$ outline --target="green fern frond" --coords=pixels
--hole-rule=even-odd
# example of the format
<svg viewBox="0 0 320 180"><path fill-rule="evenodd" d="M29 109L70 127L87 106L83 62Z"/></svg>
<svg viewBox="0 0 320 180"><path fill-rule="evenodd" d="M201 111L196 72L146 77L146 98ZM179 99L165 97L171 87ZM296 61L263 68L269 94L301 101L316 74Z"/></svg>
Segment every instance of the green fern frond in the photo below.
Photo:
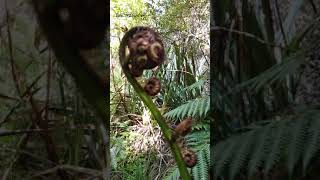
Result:
<svg viewBox="0 0 320 180"><path fill-rule="evenodd" d="M272 126L267 126L263 128L261 128L261 132L257 135L255 141L256 143L252 154L250 157L249 164L248 162L249 167L248 172L249 170L249 177L253 176L256 172L259 167L262 167L263 163L263 160L266 159L267 152L269 151L269 146L272 141L272 137L270 135L272 132Z"/></svg>
<svg viewBox="0 0 320 180"><path fill-rule="evenodd" d="M228 175L226 172L228 171L228 168L232 162L234 156L235 156L240 154L237 154L237 149L241 141L242 142L241 136L236 136L231 139L227 140L226 144L222 146L225 146L224 150L220 151L215 150L217 148L214 148L214 173L215 177L214 179L218 179L216 178L221 177ZM215 156L219 154L219 157Z"/></svg>
<svg viewBox="0 0 320 180"><path fill-rule="evenodd" d="M207 156L209 152L209 144L207 144L202 150L197 153L198 159L197 165L193 168L192 169L192 177L193 175L194 179L201 180L206 180L208 179L209 171L209 162L208 164L209 157Z"/></svg>
<svg viewBox="0 0 320 180"><path fill-rule="evenodd" d="M295 167L299 166L303 166L305 174L312 159L314 159L320 150L320 110L309 110L298 115L287 117L279 121L275 121L263 127L257 128L248 132L232 136L228 139L217 144L213 147L214 153L213 161L214 167L214 173L215 177L228 177L231 179L235 179L243 169L248 169L248 175L251 176L255 174L258 168L263 168L265 173L270 172L278 163L287 164L286 168L290 177L296 174Z"/></svg>
<svg viewBox="0 0 320 180"><path fill-rule="evenodd" d="M311 127L309 125L310 120L314 117L307 116L309 115L308 114L304 115L301 118L297 118L297 121L295 126L293 127L292 132L293 132L292 137L290 140L288 155L288 166L289 176L292 176L294 171L294 169L297 164L297 163L302 157L305 144L305 141L307 137L308 128Z"/></svg>
<svg viewBox="0 0 320 180"><path fill-rule="evenodd" d="M316 156L316 154L320 148L320 133L319 129L320 125L320 114L316 114L314 118L311 120L310 125L311 123L310 128L308 132L308 135L305 149L304 153L303 164L303 172L305 176L305 174L308 166L312 158Z"/></svg>
<svg viewBox="0 0 320 180"><path fill-rule="evenodd" d="M187 91L201 90L201 89L207 80L207 78L202 78L204 79L200 79L194 83L184 89Z"/></svg>
<svg viewBox="0 0 320 180"><path fill-rule="evenodd" d="M192 126L192 130L193 130L202 131L200 130L208 131L209 133L210 129L209 123L205 122L200 122L198 123L197 123Z"/></svg>
<svg viewBox="0 0 320 180"><path fill-rule="evenodd" d="M179 180L180 175L179 171L177 167L174 167L170 169L167 174L169 174L163 179L168 180Z"/></svg>
<svg viewBox="0 0 320 180"><path fill-rule="evenodd" d="M196 131L191 134L187 136L186 137L186 141L188 145L188 147L190 147L196 150L197 151L203 149L203 146L209 144L210 142L210 135L209 131Z"/></svg>
<svg viewBox="0 0 320 180"><path fill-rule="evenodd" d="M272 141L271 138L268 146L271 147L269 151L270 152L268 156L267 154L265 165L265 167L266 171L270 171L274 165L275 164L280 161L281 155L281 154L283 151L283 147L285 147L289 144L291 133L292 132L287 129L292 127L286 123L288 122L284 121L280 121L278 125L286 129L282 129L278 128L273 129L275 137Z"/></svg>
<svg viewBox="0 0 320 180"><path fill-rule="evenodd" d="M234 157L234 162L230 167L230 173L231 179L234 179L242 167L246 165L245 164L247 161L252 150L253 145L255 142L255 134L257 134L257 131L252 131L244 135L247 136L244 138L248 138L248 141L243 142L239 142L239 146L240 146L237 152L238 154L238 155Z"/></svg>
<svg viewBox="0 0 320 180"><path fill-rule="evenodd" d="M190 116L194 117L198 116L199 117L205 117L207 114L210 108L210 105L209 98L207 95L206 97L194 99L172 110L166 113L164 116L168 118L175 119L182 119L186 117L190 117Z"/></svg>
<svg viewBox="0 0 320 180"><path fill-rule="evenodd" d="M277 64L271 67L257 76L249 80L242 83L235 88L235 90L238 89L247 88L247 87L253 91L258 91L265 87L265 85L270 85L276 82L282 81L286 79L288 75L292 75L296 73L297 70L304 61L304 55L302 52L298 52L287 57L286 56L284 60L281 64Z"/></svg>

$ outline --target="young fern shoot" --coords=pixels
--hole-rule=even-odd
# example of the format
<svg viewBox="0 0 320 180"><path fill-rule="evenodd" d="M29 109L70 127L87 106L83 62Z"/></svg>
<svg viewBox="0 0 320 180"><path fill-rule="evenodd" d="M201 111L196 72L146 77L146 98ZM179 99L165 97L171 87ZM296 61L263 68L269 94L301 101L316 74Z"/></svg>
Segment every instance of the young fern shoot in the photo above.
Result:
<svg viewBox="0 0 320 180"><path fill-rule="evenodd" d="M179 146L176 142L171 129L170 129L165 120L156 106L152 101L150 96L153 96L159 93L161 88L160 80L152 76L143 87L139 84L135 78L142 76L144 70L152 69L162 64L165 59L165 55L164 46L159 34L155 31L148 27L139 26L133 28L126 32L120 44L119 52L120 62L124 73L126 77L136 92L143 102L148 108L159 125L167 142L168 142L180 172L180 176L185 180L192 180L189 174Z"/></svg>

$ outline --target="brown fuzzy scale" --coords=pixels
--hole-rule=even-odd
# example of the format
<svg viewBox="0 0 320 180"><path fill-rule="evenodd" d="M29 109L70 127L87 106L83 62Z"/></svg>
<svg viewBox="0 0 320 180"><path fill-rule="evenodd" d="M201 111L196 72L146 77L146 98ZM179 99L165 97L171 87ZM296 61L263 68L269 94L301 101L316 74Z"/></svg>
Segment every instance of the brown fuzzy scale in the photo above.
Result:
<svg viewBox="0 0 320 180"><path fill-rule="evenodd" d="M130 64L128 65L130 73L135 77L139 77L142 76L143 72L143 69L139 68L139 66L135 64Z"/></svg>
<svg viewBox="0 0 320 180"><path fill-rule="evenodd" d="M128 42L127 43L130 53L129 52L129 57L131 60L131 62L138 61L142 56L144 60L146 56L146 61L143 61L141 65L140 65L142 70L147 69L152 69L156 67L161 64L164 60L165 55L164 48L162 41L158 33L156 32L152 29L148 27L135 27L135 32L128 38Z"/></svg>
<svg viewBox="0 0 320 180"><path fill-rule="evenodd" d="M191 168L195 166L197 162L197 156L193 151L188 149L184 149L182 153L183 158L185 163L187 167Z"/></svg>
<svg viewBox="0 0 320 180"><path fill-rule="evenodd" d="M192 126L192 118L187 118L185 119L176 126L175 131L175 136L184 136L188 134L191 130Z"/></svg>
<svg viewBox="0 0 320 180"><path fill-rule="evenodd" d="M157 95L160 92L161 88L161 84L159 79L154 77L152 77L148 79L144 87L144 89L148 95L153 96Z"/></svg>
<svg viewBox="0 0 320 180"><path fill-rule="evenodd" d="M136 77L140 77L143 73L144 65L145 65L147 60L147 56L141 56L137 57L135 61L131 61L128 65L130 73L134 76Z"/></svg>

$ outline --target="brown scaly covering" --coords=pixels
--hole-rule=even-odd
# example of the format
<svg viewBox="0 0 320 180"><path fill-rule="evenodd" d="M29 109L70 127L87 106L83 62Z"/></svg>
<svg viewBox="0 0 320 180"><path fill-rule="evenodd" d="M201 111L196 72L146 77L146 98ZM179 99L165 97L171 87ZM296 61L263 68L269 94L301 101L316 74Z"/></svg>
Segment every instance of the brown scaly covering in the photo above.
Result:
<svg viewBox="0 0 320 180"><path fill-rule="evenodd" d="M190 116L179 123L174 129L174 133L173 138L182 150L182 155L185 163L187 167L191 168L195 166L197 162L197 157L196 153L189 149L186 144L184 137L185 136L192 131L192 119Z"/></svg>
<svg viewBox="0 0 320 180"><path fill-rule="evenodd" d="M187 167L191 168L195 166L197 162L197 157L195 153L196 152L191 151L193 150L188 149L184 149L182 153L183 158L185 163Z"/></svg>
<svg viewBox="0 0 320 180"><path fill-rule="evenodd" d="M184 136L188 134L191 130L192 124L192 118L188 117L190 118L187 118L180 122L175 129L175 135L180 136Z"/></svg>
<svg viewBox="0 0 320 180"><path fill-rule="evenodd" d="M161 88L161 84L159 79L155 77L152 77L148 79L144 87L144 89L148 95L153 96L157 95L160 92Z"/></svg>
<svg viewBox="0 0 320 180"><path fill-rule="evenodd" d="M128 53L127 55L129 60L128 65L130 72L133 76L138 77L142 75L144 69L152 69L158 66L164 61L165 57L164 46L159 34L152 29L148 27L137 26L133 28L128 31L129 37L127 37L127 43Z"/></svg>

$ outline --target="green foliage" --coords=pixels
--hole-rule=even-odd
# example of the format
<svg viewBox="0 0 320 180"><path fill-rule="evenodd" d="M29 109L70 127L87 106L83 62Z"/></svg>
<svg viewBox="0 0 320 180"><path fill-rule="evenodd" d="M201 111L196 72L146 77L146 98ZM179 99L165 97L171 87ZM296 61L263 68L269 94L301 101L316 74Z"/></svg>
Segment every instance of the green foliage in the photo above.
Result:
<svg viewBox="0 0 320 180"><path fill-rule="evenodd" d="M213 161L215 178L220 177L229 177L232 179L236 179L244 169L248 169L248 175L252 176L257 173L257 169L261 167L266 170L266 173L272 170L279 163L286 164L286 169L291 177L294 176L301 176L301 171L294 171L298 167L303 167L303 173L305 174L310 166L310 162L317 157L317 153L320 152L320 144L318 143L320 140L320 120L320 110L305 110L296 115L285 117L281 117L278 121L274 121L269 124L231 137L215 145L213 149L214 153Z"/></svg>
<svg viewBox="0 0 320 180"><path fill-rule="evenodd" d="M196 93L193 91L200 90L201 90L205 84L205 83L207 79L208 78L204 78L200 79L194 83L184 89L187 91L190 91L194 93Z"/></svg>
<svg viewBox="0 0 320 180"><path fill-rule="evenodd" d="M137 154L130 149L128 149L128 143L126 139L127 138L120 137L119 138L115 138L112 142L113 144L110 149L111 153L111 160L112 170L116 172L121 169L121 175L122 179L134 180L138 179L145 180L151 179L148 177L149 173L147 170L148 168L147 160L145 159L146 153L143 153ZM152 152L149 153L152 154Z"/></svg>
<svg viewBox="0 0 320 180"><path fill-rule="evenodd" d="M182 119L188 116L197 117L202 117L202 118L206 116L210 108L210 106L209 97L201 97L203 98L199 98L191 100L184 104L170 111L165 114L165 117L173 119Z"/></svg>
<svg viewBox="0 0 320 180"><path fill-rule="evenodd" d="M191 169L190 172L192 173L192 177L196 180L207 180L208 178L210 162L209 161L210 157L209 155L210 149L210 145L208 144L202 144L201 148L198 149L198 151L196 151L197 157L197 162L196 166ZM179 172L177 168L176 167L172 167L172 168L168 170L166 177L163 179L168 180L179 180Z"/></svg>
<svg viewBox="0 0 320 180"><path fill-rule="evenodd" d="M138 175L139 167L134 163L143 164L138 158L135 154L136 149L134 145L140 145L144 146L147 142L156 142L155 146L150 144L146 147L156 149L158 153L165 155L160 158L158 155L152 164L145 163L145 168L149 170L142 172L150 175L150 179L155 179L164 176L164 171L168 168L166 164L162 163L164 159L172 159L171 154L167 152L168 148L158 134L158 127L149 112L144 112L144 106L133 89L123 76L123 72L120 71L118 61L118 51L119 41L124 33L122 28L125 26L130 29L131 27L139 25L144 25L152 27L160 33L165 43L167 59L158 69L144 72L142 80L138 79L138 82L142 82L146 78L153 76L158 77L161 81L161 91L158 96L153 97L153 101L157 102L162 114L164 114L169 110L174 109L182 104L192 99L198 101L198 107L188 107L198 109L192 111L197 119L202 119L207 115L206 108L201 107L208 104L208 96L206 101L199 97L206 96L205 90L209 91L205 83L209 80L204 72L208 70L208 57L209 52L208 27L207 25L209 21L208 1L174 1L170 0L162 1L135 1L113 0L111 4L113 12L111 14L113 20L111 23L111 63L114 67L111 71L111 123L112 127L111 130L116 138L110 138L114 141L123 142L122 149L125 153L119 152L117 145L113 144L114 155L113 168L117 175L129 173L128 169L136 170ZM206 124L197 123L193 130L203 130L208 127ZM153 152L147 151L142 154L147 157ZM149 125L145 125L146 122L153 122ZM132 178L127 175L126 178ZM129 143L131 141L135 143Z"/></svg>
<svg viewBox="0 0 320 180"><path fill-rule="evenodd" d="M212 6L214 23L212 27L212 42L214 42L212 61L216 62L213 67L211 79L212 104L214 120L212 135L214 142L213 152L214 156L213 163L215 180L218 176L224 179L249 179L256 175L272 176L275 171L290 175L286 179L292 178L299 179L304 175L308 175L314 167L312 163L316 158L319 152L319 111L306 108L302 111L294 110L295 114L289 116L287 111L299 105L296 101L299 83L305 79L300 79L301 65L308 62L308 54L319 53L312 48L314 41L309 42L308 35L312 35L313 39L320 39L313 35L312 31L319 28L314 25L318 23L309 4L301 0L292 0L289 4L279 3L280 14L269 1L251 1L245 0L240 2L241 6L233 1L218 1ZM283 23L275 24L275 19L284 19ZM310 21L296 21L298 16L303 19L309 19ZM300 11L302 7L311 11ZM242 15L240 21L238 16L236 12ZM305 180L310 178L304 176Z"/></svg>
<svg viewBox="0 0 320 180"><path fill-rule="evenodd" d="M200 130L193 131L192 133L186 136L186 142L187 146L193 150L194 150L197 155L197 162L196 166L190 169L189 169L191 173L193 178L196 180L207 180L208 178L209 169L210 163L210 141L209 143L210 134L208 130L209 128L208 124L204 122L202 124L201 122L194 125L197 127L203 127L201 128L195 128ZM167 180L178 180L179 178L179 172L177 168L178 167L172 166L167 172L165 178Z"/></svg>
<svg viewBox="0 0 320 180"><path fill-rule="evenodd" d="M113 0L111 1L112 11L112 16L122 19L123 20L119 22L115 22L117 28L120 28L120 26L124 25L123 19L130 19L130 21L126 21L131 23L129 25L140 23L141 24L145 24L149 22L152 14L148 8L148 7L144 1L142 0L129 1L125 0ZM125 25L128 26L128 24Z"/></svg>
<svg viewBox="0 0 320 180"><path fill-rule="evenodd" d="M206 144L203 148L202 150L198 151L197 156L198 161L197 162L196 166L192 168L192 176L193 176L195 180L207 180L208 178L210 163L209 164L210 155L209 157L210 145L208 144Z"/></svg>
<svg viewBox="0 0 320 180"><path fill-rule="evenodd" d="M280 82L285 82L285 81L288 76L292 76L296 74L299 67L305 62L304 59L304 54L301 52L296 52L298 53L291 54L288 56L284 57L283 63L277 64L269 68L265 71L256 76L255 77L240 84L237 88L247 88L248 90L252 90L256 92L260 91L268 86L273 85Z"/></svg>
<svg viewBox="0 0 320 180"><path fill-rule="evenodd" d="M168 180L179 180L180 174L178 168L174 167L174 168L168 170L167 174L169 174L163 179Z"/></svg>

